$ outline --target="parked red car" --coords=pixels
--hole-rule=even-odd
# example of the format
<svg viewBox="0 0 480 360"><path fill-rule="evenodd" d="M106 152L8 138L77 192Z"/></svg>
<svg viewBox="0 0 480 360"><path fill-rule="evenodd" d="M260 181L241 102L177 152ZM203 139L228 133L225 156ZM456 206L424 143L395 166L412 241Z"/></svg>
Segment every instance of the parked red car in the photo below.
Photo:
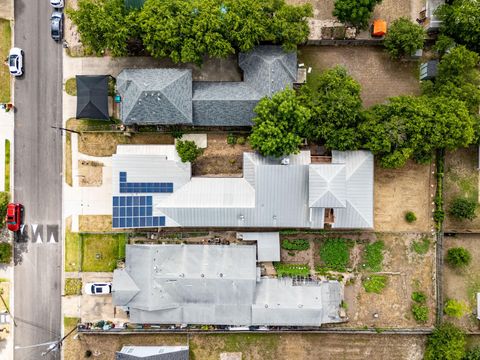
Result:
<svg viewBox="0 0 480 360"><path fill-rule="evenodd" d="M19 231L22 223L23 205L22 205L18 203L10 203L7 207L7 214L6 218L7 226L10 231L15 232Z"/></svg>

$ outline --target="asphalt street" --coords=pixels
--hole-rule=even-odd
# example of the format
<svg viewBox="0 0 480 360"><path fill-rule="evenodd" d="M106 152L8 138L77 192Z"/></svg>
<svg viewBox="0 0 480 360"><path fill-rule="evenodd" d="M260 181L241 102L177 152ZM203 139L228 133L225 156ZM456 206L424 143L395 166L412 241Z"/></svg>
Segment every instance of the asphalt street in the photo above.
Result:
<svg viewBox="0 0 480 360"><path fill-rule="evenodd" d="M47 346L28 347L37 344L58 340L61 335L61 267L62 245L61 236L62 172L62 133L50 126L62 127L62 46L50 38L50 16L53 10L48 0L14 0L15 8L15 46L22 48L25 54L24 62L25 72L22 78L15 80L14 104L16 108L14 142L14 200L23 204L25 209L25 228L22 236L17 240L15 248L14 289L14 315L17 325L14 330L15 354L15 360L61 359L59 352L53 352L43 358L40 353L46 350Z"/></svg>

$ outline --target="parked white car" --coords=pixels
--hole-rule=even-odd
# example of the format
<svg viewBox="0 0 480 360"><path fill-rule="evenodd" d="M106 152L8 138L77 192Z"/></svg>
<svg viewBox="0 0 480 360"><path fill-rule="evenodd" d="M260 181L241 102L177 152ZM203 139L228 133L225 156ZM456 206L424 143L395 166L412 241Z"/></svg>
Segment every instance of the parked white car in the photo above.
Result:
<svg viewBox="0 0 480 360"><path fill-rule="evenodd" d="M50 0L51 5L55 8L63 8L64 6L64 0Z"/></svg>
<svg viewBox="0 0 480 360"><path fill-rule="evenodd" d="M86 283L84 286L84 292L85 294L96 295L101 295L110 294L112 290L112 283Z"/></svg>
<svg viewBox="0 0 480 360"><path fill-rule="evenodd" d="M24 53L22 49L18 48L12 48L9 53L8 60L9 72L10 70L11 75L16 76L21 76L23 73L23 57Z"/></svg>

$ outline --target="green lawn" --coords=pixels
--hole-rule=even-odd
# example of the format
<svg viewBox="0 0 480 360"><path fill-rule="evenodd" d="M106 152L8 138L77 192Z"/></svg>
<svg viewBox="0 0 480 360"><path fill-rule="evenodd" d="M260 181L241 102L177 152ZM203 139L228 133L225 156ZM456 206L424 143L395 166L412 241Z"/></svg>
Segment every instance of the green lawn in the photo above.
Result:
<svg viewBox="0 0 480 360"><path fill-rule="evenodd" d="M111 272L116 268L117 260L123 258L125 255L125 234L82 234L82 250L83 254L82 271L87 272Z"/></svg>
<svg viewBox="0 0 480 360"><path fill-rule="evenodd" d="M79 278L66 278L65 281L65 287L64 291L65 295L81 295L82 285L82 280Z"/></svg>
<svg viewBox="0 0 480 360"><path fill-rule="evenodd" d="M65 332L66 332L74 328L80 320L80 318L72 317L64 317L64 324Z"/></svg>
<svg viewBox="0 0 480 360"><path fill-rule="evenodd" d="M10 102L10 74L7 66L3 66L3 62L8 56L8 53L11 47L11 34L10 21L4 19L0 19L0 60L2 64L0 67L0 103L6 103Z"/></svg>
<svg viewBox="0 0 480 360"><path fill-rule="evenodd" d="M65 238L65 272L74 272L81 271L82 253L81 254L82 249L81 236L77 233L73 233L67 228Z"/></svg>
<svg viewBox="0 0 480 360"><path fill-rule="evenodd" d="M10 142L9 140L5 140L5 187L4 191L9 192L10 190Z"/></svg>

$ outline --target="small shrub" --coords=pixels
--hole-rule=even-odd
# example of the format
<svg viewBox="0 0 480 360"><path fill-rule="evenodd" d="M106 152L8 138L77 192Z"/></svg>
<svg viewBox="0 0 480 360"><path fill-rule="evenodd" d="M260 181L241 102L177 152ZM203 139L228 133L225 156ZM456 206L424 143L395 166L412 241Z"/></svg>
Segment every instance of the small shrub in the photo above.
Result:
<svg viewBox="0 0 480 360"><path fill-rule="evenodd" d="M427 298L425 294L423 292L417 291L415 292L413 292L411 297L413 301L417 302L418 303L425 303Z"/></svg>
<svg viewBox="0 0 480 360"><path fill-rule="evenodd" d="M172 137L176 139L181 139L183 137L184 133L183 129L177 126L173 126L175 127L172 127L171 132Z"/></svg>
<svg viewBox="0 0 480 360"><path fill-rule="evenodd" d="M448 299L444 306L444 313L449 316L457 318L459 318L463 316L467 313L468 309L467 305L465 303L458 301L454 299Z"/></svg>
<svg viewBox="0 0 480 360"><path fill-rule="evenodd" d="M424 360L461 360L465 354L465 346L466 344L464 332L460 329L449 323L444 323L436 328L428 338L427 344L424 356Z"/></svg>
<svg viewBox="0 0 480 360"><path fill-rule="evenodd" d="M418 322L424 323L428 321L429 315L429 311L427 306L426 305L418 304L413 304L411 309L414 319Z"/></svg>
<svg viewBox="0 0 480 360"><path fill-rule="evenodd" d="M176 144L176 149L182 162L189 162L193 163L203 152L203 149L198 148L194 141L190 141L186 140L187 141L178 140Z"/></svg>
<svg viewBox="0 0 480 360"><path fill-rule="evenodd" d="M440 209L436 209L434 212L433 216L434 220L436 223L440 223L444 221L445 217L445 213L444 211Z"/></svg>
<svg viewBox="0 0 480 360"><path fill-rule="evenodd" d="M11 262L12 254L12 247L10 243L2 242L0 242L0 263L7 264L8 264Z"/></svg>
<svg viewBox="0 0 480 360"><path fill-rule="evenodd" d="M288 277L301 276L305 277L309 275L310 273L310 269L308 265L306 264L290 264L278 263L278 262L273 264L276 270L278 278L279 277Z"/></svg>
<svg viewBox="0 0 480 360"><path fill-rule="evenodd" d="M291 256L295 256L295 252L291 251L288 251L288 255Z"/></svg>
<svg viewBox="0 0 480 360"><path fill-rule="evenodd" d="M241 136L237 138L237 144L241 145L245 145L246 143L246 138L242 136Z"/></svg>
<svg viewBox="0 0 480 360"><path fill-rule="evenodd" d="M418 49L423 49L425 33L423 27L407 18L403 17L393 21L389 28L384 41L384 45L387 51L392 58L396 59L406 55L406 56L410 56Z"/></svg>
<svg viewBox="0 0 480 360"><path fill-rule="evenodd" d="M456 198L452 203L449 209L449 213L458 220L466 220L464 219L472 220L476 217L475 213L477 205L477 201L464 198Z"/></svg>
<svg viewBox="0 0 480 360"><path fill-rule="evenodd" d="M234 146L237 142L237 137L231 133L230 132L227 136L227 144L232 145L230 146Z"/></svg>
<svg viewBox="0 0 480 360"><path fill-rule="evenodd" d="M380 294L383 290L385 287L387 283L387 277L382 275L372 275L368 277L366 277L363 281L363 286L366 292L371 293L375 293Z"/></svg>
<svg viewBox="0 0 480 360"><path fill-rule="evenodd" d="M480 347L478 346L469 350L463 358L462 360L480 360Z"/></svg>
<svg viewBox="0 0 480 360"><path fill-rule="evenodd" d="M339 239L327 239L324 243L320 249L320 256L326 268L330 269L330 270L342 272L346 271L346 267L348 264L350 258L350 254L349 245L346 239L337 238Z"/></svg>
<svg viewBox="0 0 480 360"><path fill-rule="evenodd" d="M430 245L430 240L428 237L424 237L418 241L413 241L412 246L411 244L411 249L415 252L420 255L423 255L427 253L429 249Z"/></svg>
<svg viewBox="0 0 480 360"><path fill-rule="evenodd" d="M282 240L281 247L286 250L298 250L300 251L307 250L311 247L308 240L300 239L295 239L291 240L285 239L286 240Z"/></svg>
<svg viewBox="0 0 480 360"><path fill-rule="evenodd" d="M384 256L383 254L384 246L384 242L380 240L371 244L367 244L364 251L365 261L363 268L370 271L377 272L382 270L382 264Z"/></svg>
<svg viewBox="0 0 480 360"><path fill-rule="evenodd" d="M455 268L464 267L469 265L471 261L471 256L470 252L466 249L462 247L455 247L457 248L452 248L447 251L447 253L446 260L449 265Z"/></svg>
<svg viewBox="0 0 480 360"><path fill-rule="evenodd" d="M411 211L407 211L405 215L405 219L408 223L412 223L416 221L417 219L415 213Z"/></svg>

